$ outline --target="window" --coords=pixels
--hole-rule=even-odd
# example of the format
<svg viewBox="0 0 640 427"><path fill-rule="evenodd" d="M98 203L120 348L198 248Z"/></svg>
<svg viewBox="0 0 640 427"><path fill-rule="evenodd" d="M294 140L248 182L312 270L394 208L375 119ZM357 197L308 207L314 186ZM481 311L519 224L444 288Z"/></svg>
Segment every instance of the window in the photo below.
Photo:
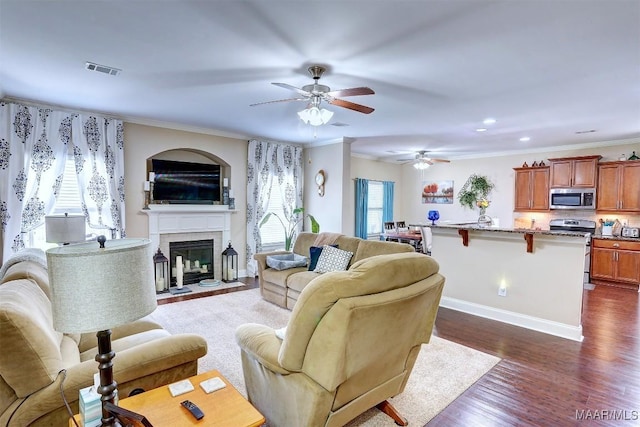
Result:
<svg viewBox="0 0 640 427"><path fill-rule="evenodd" d="M284 249L285 245L285 233L282 224L272 215L268 221L260 228L260 232L262 244L262 250L265 251ZM276 214L287 224L284 213L281 189L278 179L275 176L273 179L268 207L266 212L271 212Z"/></svg>
<svg viewBox="0 0 640 427"><path fill-rule="evenodd" d="M82 206L79 188L76 177L74 158L69 156L65 164L63 179L58 197L52 214L59 215L66 213L73 214L82 214ZM25 243L26 247L33 247L45 250L56 246L56 243L46 243L46 235L45 224L43 223L28 233ZM87 224L86 231L88 238L95 237L101 234L105 234L108 230L91 228Z"/></svg>
<svg viewBox="0 0 640 427"><path fill-rule="evenodd" d="M369 181L368 188L368 199L367 222L367 233L369 236L374 235L380 235L383 231L383 210L384 196L383 183L378 181Z"/></svg>

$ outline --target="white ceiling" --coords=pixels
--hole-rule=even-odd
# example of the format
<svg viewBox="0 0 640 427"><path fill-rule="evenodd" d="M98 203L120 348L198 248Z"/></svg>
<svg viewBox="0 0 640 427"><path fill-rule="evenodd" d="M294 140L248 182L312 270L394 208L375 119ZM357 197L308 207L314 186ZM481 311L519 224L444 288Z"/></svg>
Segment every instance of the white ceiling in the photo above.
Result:
<svg viewBox="0 0 640 427"><path fill-rule="evenodd" d="M106 1L0 0L0 96L114 115L139 122L169 123L188 128L214 130L227 135L303 143L321 143L346 139L353 141L352 152L390 160L424 148L435 157L455 158L501 152L546 149L550 147L633 140L640 137L640 0L398 1L389 0L257 1L176 1L118 0ZM323 103L336 114L330 122L347 125L312 127L301 123L295 113L306 106L304 102L286 102L250 107L252 103L296 97L296 93L270 84L277 81L299 87L312 82L306 67L318 63L329 68L320 82L334 89L370 86L377 94L344 98L376 109L370 116ZM123 69L117 77L85 70L86 61ZM498 120L484 133L475 132L487 116ZM521 136L530 136L530 142L519 142Z"/></svg>

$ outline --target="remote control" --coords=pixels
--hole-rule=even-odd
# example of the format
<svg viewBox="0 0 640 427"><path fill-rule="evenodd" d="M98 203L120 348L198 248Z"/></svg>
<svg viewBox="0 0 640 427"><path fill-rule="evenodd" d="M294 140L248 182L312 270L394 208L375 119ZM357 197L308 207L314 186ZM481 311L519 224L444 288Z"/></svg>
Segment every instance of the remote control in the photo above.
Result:
<svg viewBox="0 0 640 427"><path fill-rule="evenodd" d="M192 402L188 400L181 401L181 405L185 408L193 415L196 420L201 420L204 416L204 414L200 408Z"/></svg>

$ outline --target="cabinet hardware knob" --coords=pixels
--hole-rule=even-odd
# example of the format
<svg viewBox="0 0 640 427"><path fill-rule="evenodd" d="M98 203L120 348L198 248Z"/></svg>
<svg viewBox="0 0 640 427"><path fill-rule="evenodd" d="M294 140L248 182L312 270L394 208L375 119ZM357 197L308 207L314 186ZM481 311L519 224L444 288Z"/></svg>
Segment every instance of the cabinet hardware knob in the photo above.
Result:
<svg viewBox="0 0 640 427"><path fill-rule="evenodd" d="M614 242L613 247L618 248L620 246L619 243L615 243Z"/></svg>

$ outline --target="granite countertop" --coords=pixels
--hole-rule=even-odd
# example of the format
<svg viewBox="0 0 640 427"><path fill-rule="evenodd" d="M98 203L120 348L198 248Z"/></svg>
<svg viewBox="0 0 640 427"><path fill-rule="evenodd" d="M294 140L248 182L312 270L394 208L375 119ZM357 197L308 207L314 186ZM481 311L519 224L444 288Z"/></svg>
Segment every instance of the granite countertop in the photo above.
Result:
<svg viewBox="0 0 640 427"><path fill-rule="evenodd" d="M627 241L636 242L640 242L640 238L627 237L617 236L605 236L601 234L597 233L596 233L592 235L593 240L594 239L612 240Z"/></svg>
<svg viewBox="0 0 640 427"><path fill-rule="evenodd" d="M530 229L520 228L486 227L481 227L474 223L452 223L442 224L435 224L437 225L426 224L424 225L433 228L462 229L478 231L493 232L519 233L522 234L548 235L559 236L565 236L586 237L588 233L571 231L555 230Z"/></svg>

